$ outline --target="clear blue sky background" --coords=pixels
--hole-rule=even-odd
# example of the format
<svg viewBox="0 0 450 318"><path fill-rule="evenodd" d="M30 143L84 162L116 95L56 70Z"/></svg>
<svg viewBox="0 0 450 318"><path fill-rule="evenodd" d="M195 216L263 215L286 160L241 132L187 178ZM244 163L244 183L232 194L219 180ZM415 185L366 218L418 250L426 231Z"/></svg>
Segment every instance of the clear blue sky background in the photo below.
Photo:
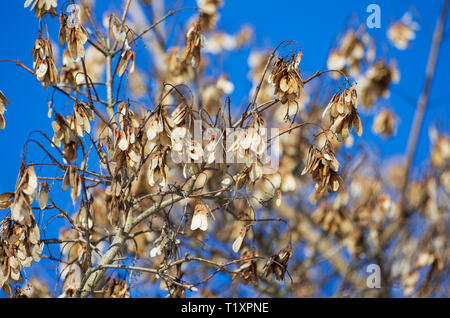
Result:
<svg viewBox="0 0 450 318"><path fill-rule="evenodd" d="M324 0L320 1L264 0L226 0L225 6L221 11L220 29L232 33L237 31L242 24L249 23L253 25L256 31L256 43L261 47L273 47L283 40L289 39L299 41L303 52L303 58L301 64L302 75L306 77L316 71L325 69L328 53L338 35L354 13L361 21L365 21L368 15L366 8L369 3L377 3L381 8L381 28L368 30L369 34L386 45L377 45L386 57L397 59L402 81L391 89L392 98L383 105L393 108L401 120L397 135L394 139L385 140L371 134L372 116L366 116L363 120L366 124L364 131L364 138L378 148L383 155L404 154L415 107L403 96L405 92L416 101L423 87L426 63L431 42L431 34L442 5L441 0L423 1L352 0L348 1ZM12 103L5 114L6 122L6 129L0 131L0 140L1 152L0 193L7 191L14 191L22 148L30 131L41 130L52 136L51 120L47 118L47 102L53 90L44 90L39 82L30 74L11 63L0 63L0 88ZM37 36L37 21L33 13L23 7L24 0L0 1L0 10L1 42L0 59L18 59L31 69L32 65L31 51ZM448 133L450 129L449 119L450 95L448 88L450 65L450 31L448 31L442 46L436 74L414 165L418 167L427 159L430 149L427 127L433 123L440 123L441 129ZM422 17L422 21L415 16L414 20L420 22L421 26L410 50L399 51L388 44L386 37L387 28L392 21L398 19L410 8L410 4L414 5ZM225 67L236 87L231 99L237 105L242 103L251 86L247 79L248 68L247 64L248 48L227 57ZM49 22L49 31L52 38L56 41L60 22L55 18ZM109 8L120 1L96 0L100 7ZM56 97L61 111L66 102L64 98ZM185 6L192 5L195 1L185 1ZM39 153L33 160L39 160L43 154ZM67 192L66 197L68 206L70 200ZM0 211L1 220L5 212ZM450 30L450 22L445 29ZM47 272L49 276L55 273Z"/></svg>

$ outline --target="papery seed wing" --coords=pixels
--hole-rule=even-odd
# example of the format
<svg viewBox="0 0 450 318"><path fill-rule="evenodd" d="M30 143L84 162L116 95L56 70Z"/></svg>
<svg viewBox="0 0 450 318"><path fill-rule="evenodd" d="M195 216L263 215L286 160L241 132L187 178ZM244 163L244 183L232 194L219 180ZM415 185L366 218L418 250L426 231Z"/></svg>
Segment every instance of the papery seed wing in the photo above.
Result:
<svg viewBox="0 0 450 318"><path fill-rule="evenodd" d="M36 71L36 75L39 81L43 80L46 73L47 73L48 67L47 63L42 61L39 65Z"/></svg>
<svg viewBox="0 0 450 318"><path fill-rule="evenodd" d="M150 257L152 257L152 258L156 256L158 256L162 254L161 247L159 246L157 246L153 248L152 249L150 252Z"/></svg>
<svg viewBox="0 0 450 318"><path fill-rule="evenodd" d="M243 242L244 237L245 235L243 236L241 235L237 237L233 243L232 248L232 249L236 254L239 251Z"/></svg>
<svg viewBox="0 0 450 318"><path fill-rule="evenodd" d="M130 50L131 54L130 61L130 65L129 72L132 73L134 72L135 68L135 53L131 51Z"/></svg>
<svg viewBox="0 0 450 318"><path fill-rule="evenodd" d="M363 132L363 130L360 119L359 115L357 113L353 116L352 121L352 127L359 137L360 136L361 136Z"/></svg>
<svg viewBox="0 0 450 318"><path fill-rule="evenodd" d="M44 209L47 205L48 197L48 185L45 181L41 183L40 188L38 202L39 200L39 205L40 209Z"/></svg>
<svg viewBox="0 0 450 318"><path fill-rule="evenodd" d="M118 76L122 76L124 73L128 63L128 60L124 57L122 57L117 68L117 72Z"/></svg>
<svg viewBox="0 0 450 318"><path fill-rule="evenodd" d="M286 92L288 91L290 86L289 85L288 80L287 82L286 77L283 77L280 81L280 87L281 91Z"/></svg>
<svg viewBox="0 0 450 318"><path fill-rule="evenodd" d="M200 213L194 213L194 215L191 222L191 227L190 227L192 231L193 231L200 228L202 224L202 220L201 215Z"/></svg>
<svg viewBox="0 0 450 318"><path fill-rule="evenodd" d="M123 151L126 151L128 148L129 144L124 132L122 131L121 131L118 143L118 148Z"/></svg>
<svg viewBox="0 0 450 318"><path fill-rule="evenodd" d="M26 8L30 5L32 1L35 1L33 0L26 0L26 2L24 4L24 8Z"/></svg>
<svg viewBox="0 0 450 318"><path fill-rule="evenodd" d="M343 122L343 123L342 127L341 132L343 139L347 138L349 135L349 125L350 121L347 117Z"/></svg>
<svg viewBox="0 0 450 318"><path fill-rule="evenodd" d="M208 219L206 211L204 212L206 213L202 213L201 216L200 214L201 220L200 230L205 231L207 231L208 227Z"/></svg>
<svg viewBox="0 0 450 318"><path fill-rule="evenodd" d="M9 207L14 202L10 200L15 197L13 196L16 195L12 192L8 192L0 194L0 209L5 209Z"/></svg>
<svg viewBox="0 0 450 318"><path fill-rule="evenodd" d="M67 189L70 183L70 169L66 169L66 171L63 179L62 192L65 192Z"/></svg>
<svg viewBox="0 0 450 318"><path fill-rule="evenodd" d="M37 225L36 225L30 229L28 238L30 243L34 244L38 244L40 240L40 233L39 229Z"/></svg>
<svg viewBox="0 0 450 318"><path fill-rule="evenodd" d="M310 146L309 151L308 149L307 160L305 166L301 174L302 175L306 174L309 171L312 164L313 158L313 146Z"/></svg>

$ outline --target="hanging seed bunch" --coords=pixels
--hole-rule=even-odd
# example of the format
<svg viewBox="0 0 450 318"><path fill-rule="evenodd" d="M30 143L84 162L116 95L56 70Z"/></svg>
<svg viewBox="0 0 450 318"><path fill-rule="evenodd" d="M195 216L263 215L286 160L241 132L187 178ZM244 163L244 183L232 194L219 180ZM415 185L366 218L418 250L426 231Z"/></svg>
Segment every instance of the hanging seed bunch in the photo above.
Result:
<svg viewBox="0 0 450 318"><path fill-rule="evenodd" d="M178 47L171 47L168 51L165 57L165 64L168 72L163 75L166 76L168 82L172 83L177 84L185 83L189 81L189 74L188 69L189 71L188 65L180 62L180 57L182 53L182 49Z"/></svg>
<svg viewBox="0 0 450 318"><path fill-rule="evenodd" d="M6 105L10 105L10 103L9 101L4 94L0 91L0 129L5 129L5 120L3 116L6 110Z"/></svg>
<svg viewBox="0 0 450 318"><path fill-rule="evenodd" d="M25 0L27 1L24 4L25 9L31 5L30 11L31 10L35 9L35 16L40 19L44 17L47 13L51 15L53 17L57 16L57 12L56 10L57 4L57 0Z"/></svg>
<svg viewBox="0 0 450 318"><path fill-rule="evenodd" d="M158 185L159 187L164 188L167 186L167 180L168 168L166 164L166 158L167 146L156 153L151 155L151 162L147 171L147 175L148 181L150 186Z"/></svg>
<svg viewBox="0 0 450 318"><path fill-rule="evenodd" d="M149 150L155 149L161 145L164 146L168 145L170 142L171 128L172 130L173 125L172 121L167 112L164 108L159 108L149 119L147 123L147 128L146 133L148 140L148 144L147 146Z"/></svg>
<svg viewBox="0 0 450 318"><path fill-rule="evenodd" d="M63 181L62 190L64 193L70 186L70 193L74 206L78 197L80 196L81 192L81 184L82 182L81 177L77 170L74 166L70 165L66 170Z"/></svg>
<svg viewBox="0 0 450 318"><path fill-rule="evenodd" d="M350 220L346 214L347 213L345 209L340 206L337 210L335 207L328 205L322 203L317 209L314 213L312 217L313 222L321 226L323 230L329 233L341 235L345 235L349 233L352 229L352 224Z"/></svg>
<svg viewBox="0 0 450 318"><path fill-rule="evenodd" d="M64 50L63 55L63 64L60 69L61 69L60 79L62 84L64 85L63 88L67 89L72 88L76 89L80 85L85 82L85 76L83 72L82 67L79 63L75 63L72 58L71 54L68 50Z"/></svg>
<svg viewBox="0 0 450 318"><path fill-rule="evenodd" d="M129 291L126 280L119 281L114 279L111 279L108 284L108 287L106 293L104 297L107 298L130 298Z"/></svg>
<svg viewBox="0 0 450 318"><path fill-rule="evenodd" d="M274 274L276 279L280 281L284 279L285 274L287 270L287 267L289 260L293 255L291 247L285 247L280 250L278 254L276 254L269 258L268 262L264 265L265 269L264 274L267 278L272 274Z"/></svg>
<svg viewBox="0 0 450 318"><path fill-rule="evenodd" d="M201 143L198 141L193 139L191 133L190 129L193 117L190 109L187 103L183 101L175 108L170 117L174 128L171 132L171 149L172 159L177 162L187 163L192 161L197 162L201 161L203 159L204 153ZM185 178L187 175L187 165L184 163L183 174Z"/></svg>
<svg viewBox="0 0 450 318"><path fill-rule="evenodd" d="M432 165L437 169L444 169L449 166L450 160L450 136L443 134L439 134L436 130L432 130L431 137L432 147L430 160Z"/></svg>
<svg viewBox="0 0 450 318"><path fill-rule="evenodd" d="M74 106L73 114L72 129L76 132L78 136L83 137L85 132L90 133L91 131L91 126L90 121L95 121L94 111L91 109L84 103L80 101L77 101Z"/></svg>
<svg viewBox="0 0 450 318"><path fill-rule="evenodd" d="M75 63L85 56L85 50L84 45L89 38L87 32L81 23L80 18L80 9L78 5L71 4L67 8L67 15L63 13L60 14L60 21L59 42L62 47L67 43L70 54Z"/></svg>
<svg viewBox="0 0 450 318"><path fill-rule="evenodd" d="M233 282L240 280L245 285L251 284L252 285L256 285L258 282L258 277L257 264L254 258L259 254L254 250L252 251L247 247L242 250L241 255L241 259L247 259L240 263L240 266L233 275Z"/></svg>
<svg viewBox="0 0 450 318"><path fill-rule="evenodd" d="M76 147L79 142L79 138L73 128L73 117L68 115L66 120L62 115L56 114L55 119L52 123L54 134L52 141L57 147L60 147L62 142L63 148L63 153L65 162L76 160L77 156Z"/></svg>
<svg viewBox="0 0 450 318"><path fill-rule="evenodd" d="M0 285L8 296L11 292L11 283L18 283L23 281L22 272L22 267L30 267L33 261L39 262L42 251L44 245L40 241L40 232L35 220L31 205L34 200L38 186L37 178L32 165L29 168L23 169L14 193L8 196L15 199L6 204L4 208L11 207L11 217L6 219L0 226ZM3 193L0 197L6 196Z"/></svg>
<svg viewBox="0 0 450 318"><path fill-rule="evenodd" d="M218 12L219 8L223 6L223 0L197 0L197 4L200 9L202 13L200 16L200 20L202 27L205 31L213 29L217 23L219 19L219 14Z"/></svg>
<svg viewBox="0 0 450 318"><path fill-rule="evenodd" d="M364 61L372 61L375 55L375 47L371 38L365 30L366 29L362 26L356 30L348 30L340 42L337 48L331 49L327 62L328 69L342 71L347 73L352 76L358 76L362 71L362 66L364 65ZM331 73L331 76L336 79L340 78L338 73Z"/></svg>
<svg viewBox="0 0 450 318"><path fill-rule="evenodd" d="M371 67L367 71L359 81L359 87L358 91L361 103L364 108L370 109L374 105L375 101L382 97L388 97L390 94L389 88L392 83L396 83L400 80L400 75L395 62L394 61L387 65L385 61L379 60Z"/></svg>
<svg viewBox="0 0 450 318"><path fill-rule="evenodd" d="M111 15L110 26L110 32L117 45L122 46L122 53L119 62L117 66L117 75L122 76L129 64L129 73L133 73L135 66L135 54L131 48L129 44L132 40L132 32L130 28L125 24L117 17L115 15Z"/></svg>
<svg viewBox="0 0 450 318"><path fill-rule="evenodd" d="M190 65L195 68L200 64L201 56L200 50L202 45L202 37L200 25L200 20L197 20L192 23L186 34L186 45L180 59L180 63Z"/></svg>
<svg viewBox="0 0 450 318"><path fill-rule="evenodd" d="M331 100L322 113L322 118L325 122L326 125L330 126L330 130L335 133L339 141L344 141L349 135L350 128L354 130L358 136L361 136L363 131L359 115L357 109L357 92L353 85L350 89L346 89L341 93L334 94Z"/></svg>
<svg viewBox="0 0 450 318"><path fill-rule="evenodd" d="M114 140L108 139L107 146L113 156L111 158L116 169L120 169L126 166L129 173L134 174L140 161L142 151L141 140L141 135L139 132L140 122L133 111L129 109L128 104L123 102L118 105L119 128L114 130L113 139Z"/></svg>
<svg viewBox="0 0 450 318"><path fill-rule="evenodd" d="M313 179L316 183L315 190L316 188L316 193L320 193L326 189L329 191L337 191L342 184L343 186L343 181L338 174L339 164L329 142L321 149L314 145L310 146L306 159L306 165L301 174L311 173Z"/></svg>
<svg viewBox="0 0 450 318"><path fill-rule="evenodd" d="M386 109L382 109L374 119L372 130L374 133L380 135L384 137L390 137L394 134L396 121L395 116L392 112Z"/></svg>
<svg viewBox="0 0 450 318"><path fill-rule="evenodd" d="M180 243L180 240L176 239L176 234L173 230L169 229L168 225L164 224L161 230L161 234L153 243L154 247L150 250L150 257L155 257L164 254L165 257L169 257L173 255L176 255L177 247Z"/></svg>
<svg viewBox="0 0 450 318"><path fill-rule="evenodd" d="M416 36L416 32L419 28L419 24L413 21L411 14L408 12L406 12L399 21L395 21L395 22L391 24L387 32L388 39L396 48L400 50L404 50L409 47L410 41L414 40Z"/></svg>
<svg viewBox="0 0 450 318"><path fill-rule="evenodd" d="M44 88L58 84L59 80L59 76L55 65L52 48L50 41L38 38L35 43L34 47L32 51L33 59L33 67L35 71L36 77L42 84Z"/></svg>
<svg viewBox="0 0 450 318"><path fill-rule="evenodd" d="M286 60L282 57L278 58L273 67L271 73L268 78L268 83L275 87L274 94L277 94L279 99L283 104L289 101L293 101L300 97L303 90L303 82L300 75L299 70L299 64L301 60L302 56L301 52L296 54L292 54L290 58Z"/></svg>
<svg viewBox="0 0 450 318"><path fill-rule="evenodd" d="M265 122L262 116L255 114L252 126L247 129L237 132L235 142L229 147L228 152L232 152L236 155L237 162L242 162L246 165L236 177L239 188L243 186L248 179L253 183L262 177L263 173L263 167L267 160L266 156L267 144L266 145L267 132L265 126Z"/></svg>

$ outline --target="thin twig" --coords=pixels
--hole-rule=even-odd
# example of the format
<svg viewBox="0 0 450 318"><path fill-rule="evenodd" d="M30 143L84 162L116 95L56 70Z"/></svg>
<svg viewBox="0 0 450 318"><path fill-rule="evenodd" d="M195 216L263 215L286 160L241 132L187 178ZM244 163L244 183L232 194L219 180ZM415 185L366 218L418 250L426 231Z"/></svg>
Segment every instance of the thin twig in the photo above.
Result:
<svg viewBox="0 0 450 318"><path fill-rule="evenodd" d="M433 36L433 40L428 59L425 76L425 82L423 90L420 96L408 140L407 155L405 169L405 173L401 189L401 198L399 202L399 205L402 215L403 213L406 197L406 192L409 182L410 172L422 126L425 113L429 98L431 87L435 72L437 61L439 54L448 6L448 0L444 0L439 20L438 21Z"/></svg>

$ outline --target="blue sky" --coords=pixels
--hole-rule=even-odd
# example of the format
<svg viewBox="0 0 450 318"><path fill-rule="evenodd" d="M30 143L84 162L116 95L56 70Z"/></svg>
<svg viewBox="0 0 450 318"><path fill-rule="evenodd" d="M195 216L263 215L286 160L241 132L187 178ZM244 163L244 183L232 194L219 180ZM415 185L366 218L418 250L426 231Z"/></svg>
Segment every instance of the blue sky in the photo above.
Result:
<svg viewBox="0 0 450 318"><path fill-rule="evenodd" d="M300 43L303 54L301 69L303 77L310 75L316 71L325 69L328 53L336 38L353 14L357 15L360 21L365 21L368 15L365 7L374 1L351 0L347 1L298 1L280 0L242 1L228 0L222 10L218 28L230 32L235 32L245 23L251 23L256 29L256 43L261 47L273 47L283 40L288 39L296 40ZM404 97L405 93L416 101L424 84L424 74L429 48L431 44L431 35L422 24L410 50L400 51L390 46L386 40L386 29L392 21L401 17L413 4L429 28L433 29L441 6L441 1L375 1L381 8L381 28L368 30L369 34L385 44L379 46L383 56L397 59L401 75L401 82L392 88L391 99L382 101L381 106L391 107L399 115L400 123L396 138L386 140L371 136L370 129L365 129L364 138L380 149L383 155L401 154L405 152L409 129L413 117L415 106ZM30 131L40 129L51 134L50 119L46 118L47 103L52 90L44 90L33 76L11 63L0 63L0 88L12 103L5 114L6 122L6 129L0 132L0 143L3 152L8 152L1 159L0 192L11 191L16 179L22 147ZM26 66L31 67L32 61L31 50L37 36L37 21L33 13L23 7L22 1L1 1L0 6L0 19L2 27L2 47L0 59L12 58L21 60ZM447 40L443 42L429 105L427 111L415 161L416 165L427 158L430 149L427 127L433 123L440 123L442 130L449 131L449 112L450 94L447 88L448 74L450 70L450 43L447 32ZM232 96L232 100L235 105L241 104L251 86L247 79L248 68L247 63L248 50L245 49L227 56L224 67L235 84L236 89ZM56 18L49 22L49 31L53 40L57 38L59 23ZM371 126L373 116L365 116L366 128ZM103 7L113 7L108 1L97 1ZM185 1L186 7L195 1Z"/></svg>
<svg viewBox="0 0 450 318"><path fill-rule="evenodd" d="M371 3L377 3L381 9L381 28L368 30L369 34L375 38L382 56L397 59L402 81L391 89L391 99L383 101L380 105L394 109L400 119L400 125L395 138L385 140L371 134L372 116L362 116L366 125L363 138L380 151L383 156L402 155L405 151L410 127L416 105L408 101L404 95L409 96L416 101L424 85L424 75L431 39L430 29L433 30L442 5L440 1L398 1L376 0L367 1L355 0L343 1L329 0L315 1L269 0L249 1L226 0L218 27L223 30L234 34L244 23L252 24L256 32L255 42L259 47L266 48L275 47L279 42L288 39L300 42L303 55L301 70L304 78L319 70L325 70L328 53L338 35L354 14L361 21L365 21L368 15L365 8ZM6 130L0 130L1 157L0 192L13 191L19 167L22 148L30 132L34 130L42 130L52 136L51 120L47 118L47 102L51 96L52 90L44 90L35 77L11 63L0 63L0 89L7 96L11 103L5 114L6 122ZM31 69L32 65L31 51L37 36L37 22L33 12L23 8L23 0L0 1L0 24L2 32L0 59L18 59ZM439 124L441 129L448 133L450 129L449 119L450 95L448 88L448 76L450 69L450 23L447 23L446 39L443 43L430 99L416 155L415 168L420 167L428 157L430 149L427 127L433 124ZM413 19L421 24L420 28L410 50L400 51L388 44L386 34L389 24L400 17L411 8L411 3L420 13L420 19L415 15ZM230 76L236 88L232 96L234 106L242 103L251 87L247 79L248 68L247 63L248 49L244 49L228 56L224 63L225 70ZM52 38L56 40L60 21L56 18L49 21L49 31ZM96 1L103 7L110 8L119 1ZM64 97L57 96L55 100L61 109L68 103ZM184 1L186 7L192 5L195 1ZM37 153L33 160L39 160L43 153ZM4 212L0 210L0 219L4 216ZM66 204L70 205L68 193Z"/></svg>

